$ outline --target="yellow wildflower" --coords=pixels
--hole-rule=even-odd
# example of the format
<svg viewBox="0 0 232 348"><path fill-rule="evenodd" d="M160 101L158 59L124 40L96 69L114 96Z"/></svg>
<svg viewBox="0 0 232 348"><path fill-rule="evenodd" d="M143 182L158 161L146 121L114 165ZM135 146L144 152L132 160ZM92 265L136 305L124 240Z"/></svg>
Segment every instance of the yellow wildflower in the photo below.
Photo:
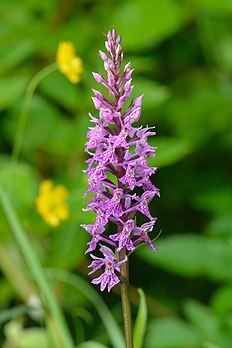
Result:
<svg viewBox="0 0 232 348"><path fill-rule="evenodd" d="M81 58L75 55L75 48L71 41L67 41L65 42L60 42L58 47L57 54L57 61L59 68L60 71L74 84L78 83L80 80L80 74L81 74L83 70L83 66Z"/></svg>
<svg viewBox="0 0 232 348"><path fill-rule="evenodd" d="M46 223L56 228L60 223L61 220L66 220L69 215L69 210L67 205L65 201L68 195L67 189L62 185L58 185L54 187L51 180L45 180L40 184L39 195L36 199L36 206L38 213L42 216Z"/></svg>

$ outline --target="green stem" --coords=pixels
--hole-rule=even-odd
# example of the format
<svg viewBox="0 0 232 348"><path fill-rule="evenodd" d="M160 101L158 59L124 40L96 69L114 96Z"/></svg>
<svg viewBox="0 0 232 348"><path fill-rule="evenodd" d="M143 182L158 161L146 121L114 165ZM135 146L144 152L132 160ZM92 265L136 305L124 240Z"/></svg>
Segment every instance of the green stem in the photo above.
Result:
<svg viewBox="0 0 232 348"><path fill-rule="evenodd" d="M35 253L30 243L26 234L23 229L13 208L9 200L7 195L4 191L0 185L0 198L2 206L6 216L15 238L23 254L31 273L35 279L37 283L39 290L41 291L42 297L45 301L46 305L52 316L56 325L56 331L59 337L62 344L61 346L67 348L75 348L72 340L67 329L64 319L59 306L45 274Z"/></svg>
<svg viewBox="0 0 232 348"><path fill-rule="evenodd" d="M133 348L132 324L131 314L131 310L128 291L129 279L129 277L128 262L125 262L121 264L120 271L122 276L121 281L121 295L122 309L124 325L126 348ZM125 246L119 253L119 261L125 260L126 252Z"/></svg>
<svg viewBox="0 0 232 348"><path fill-rule="evenodd" d="M16 132L14 140L12 153L11 157L13 161L17 162L18 160L19 155L21 147L24 130L26 124L27 118L28 113L31 101L32 98L36 88L41 81L42 80L48 75L58 69L58 65L55 63L46 67L40 71L33 77L28 86L25 95L23 102L22 108L19 117Z"/></svg>

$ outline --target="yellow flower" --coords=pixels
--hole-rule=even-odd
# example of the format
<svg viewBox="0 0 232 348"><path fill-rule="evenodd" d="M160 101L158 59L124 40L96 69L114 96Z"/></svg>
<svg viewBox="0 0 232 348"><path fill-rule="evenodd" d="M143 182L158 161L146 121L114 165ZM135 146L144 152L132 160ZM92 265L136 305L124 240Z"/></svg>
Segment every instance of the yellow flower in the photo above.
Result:
<svg viewBox="0 0 232 348"><path fill-rule="evenodd" d="M66 220L69 215L69 210L67 205L65 201L68 195L67 189L62 185L58 185L54 187L51 180L45 180L40 184L39 195L36 199L36 206L38 213L42 216L46 223L54 227L56 227L60 224L61 220Z"/></svg>
<svg viewBox="0 0 232 348"><path fill-rule="evenodd" d="M59 68L60 71L74 84L79 82L80 80L80 74L81 74L83 70L83 66L81 58L75 55L75 48L72 42L67 41L65 42L60 42L58 47L57 54L57 61Z"/></svg>

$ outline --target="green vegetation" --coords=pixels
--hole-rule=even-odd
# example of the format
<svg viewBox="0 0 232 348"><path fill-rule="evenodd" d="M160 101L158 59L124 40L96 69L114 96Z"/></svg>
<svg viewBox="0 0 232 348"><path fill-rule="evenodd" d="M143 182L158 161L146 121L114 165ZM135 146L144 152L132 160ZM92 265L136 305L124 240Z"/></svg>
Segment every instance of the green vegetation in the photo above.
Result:
<svg viewBox="0 0 232 348"><path fill-rule="evenodd" d="M232 348L232 183L231 176L232 154L232 0L100 0L20 0L0 0L0 6L0 248L0 346L4 348L122 348L123 333L119 288L108 294L91 285L87 267L90 261L84 253L89 236L79 225L91 222L94 216L83 212L83 194L87 189L87 179L83 173L87 156L84 151L87 128L90 124L88 113L95 111L91 101L92 89L97 87L91 72L103 72L98 50L103 50L104 34L114 27L121 36L125 62L130 61L135 70L133 77L133 98L144 92L143 111L140 122L144 125L156 126L157 136L151 139L151 145L157 146L157 155L151 163L159 168L152 180L160 189L161 197L153 200L150 207L151 213L158 218L152 238L162 233L154 243L160 250L156 253L143 246L130 256L130 291L136 348ZM48 178L56 185L63 184L68 190L69 218L54 228L46 224L36 210L35 200L38 195L40 183ZM54 67L59 41L72 41L83 62L84 69L79 83L74 85ZM31 99L17 161L12 155L18 123L28 85L35 75L50 65L52 71L39 82ZM143 224L142 217L138 212L138 218Z"/></svg>

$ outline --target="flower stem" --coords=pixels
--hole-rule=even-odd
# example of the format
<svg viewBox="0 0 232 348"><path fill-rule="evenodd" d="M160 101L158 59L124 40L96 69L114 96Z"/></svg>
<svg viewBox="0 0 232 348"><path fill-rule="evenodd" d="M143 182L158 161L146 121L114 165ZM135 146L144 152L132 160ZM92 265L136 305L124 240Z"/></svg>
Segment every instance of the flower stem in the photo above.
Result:
<svg viewBox="0 0 232 348"><path fill-rule="evenodd" d="M14 140L12 153L11 158L13 161L17 162L18 160L19 155L21 147L24 130L26 124L27 118L28 113L31 101L32 98L36 88L41 81L42 80L53 71L57 70L58 66L56 63L54 63L44 68L35 75L30 82L27 88L23 102L22 108L19 117L15 136Z"/></svg>
<svg viewBox="0 0 232 348"><path fill-rule="evenodd" d="M132 326L131 311L128 290L129 281L129 277L128 262L124 263L122 263L120 267L120 271L122 276L121 279L121 293L122 309L124 325L126 348L133 348ZM124 247L119 253L119 261L121 261L125 259L126 253L126 248Z"/></svg>

